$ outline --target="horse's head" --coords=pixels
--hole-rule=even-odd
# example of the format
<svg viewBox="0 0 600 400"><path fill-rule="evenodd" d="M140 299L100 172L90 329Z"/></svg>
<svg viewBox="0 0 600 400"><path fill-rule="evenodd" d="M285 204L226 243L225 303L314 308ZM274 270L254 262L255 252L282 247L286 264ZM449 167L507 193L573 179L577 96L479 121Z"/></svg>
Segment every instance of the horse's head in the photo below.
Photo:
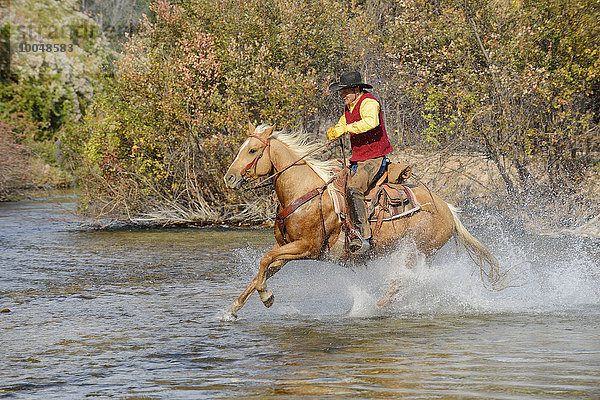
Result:
<svg viewBox="0 0 600 400"><path fill-rule="evenodd" d="M256 128L249 122L249 137L242 145L236 157L224 177L225 184L229 188L239 188L244 180L249 180L268 175L271 171L273 167L269 150L270 144L270 138L275 128L267 125L260 125Z"/></svg>

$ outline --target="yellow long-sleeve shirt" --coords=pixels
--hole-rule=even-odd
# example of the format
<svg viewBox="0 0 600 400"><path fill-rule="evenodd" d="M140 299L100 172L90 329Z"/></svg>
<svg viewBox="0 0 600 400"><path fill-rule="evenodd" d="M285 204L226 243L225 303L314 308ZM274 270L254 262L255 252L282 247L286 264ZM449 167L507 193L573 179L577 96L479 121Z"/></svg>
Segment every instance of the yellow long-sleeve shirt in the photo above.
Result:
<svg viewBox="0 0 600 400"><path fill-rule="evenodd" d="M380 112L380 104L375 100L368 98L362 101L359 112L361 116L361 120L347 125L347 123L344 112L339 121L333 128L338 136L348 132L358 134L366 132L376 127L380 124L379 116ZM349 105L351 111L353 111L357 103L364 94Z"/></svg>

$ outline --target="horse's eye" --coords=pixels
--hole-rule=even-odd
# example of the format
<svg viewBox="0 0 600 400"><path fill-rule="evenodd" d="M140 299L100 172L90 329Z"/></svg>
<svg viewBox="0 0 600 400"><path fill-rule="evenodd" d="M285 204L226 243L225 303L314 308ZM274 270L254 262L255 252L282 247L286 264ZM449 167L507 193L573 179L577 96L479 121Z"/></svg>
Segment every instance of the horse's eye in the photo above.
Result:
<svg viewBox="0 0 600 400"><path fill-rule="evenodd" d="M257 150L255 149L251 149L249 152L249 154L253 154L257 152Z"/></svg>

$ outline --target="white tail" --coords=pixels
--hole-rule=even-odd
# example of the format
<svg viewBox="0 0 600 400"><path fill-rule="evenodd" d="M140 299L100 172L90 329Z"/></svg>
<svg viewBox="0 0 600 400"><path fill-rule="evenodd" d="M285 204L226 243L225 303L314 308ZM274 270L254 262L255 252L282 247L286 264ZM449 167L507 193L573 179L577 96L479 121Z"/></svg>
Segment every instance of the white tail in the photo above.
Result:
<svg viewBox="0 0 600 400"><path fill-rule="evenodd" d="M460 211L452 205L448 204L454 219L456 237L463 245L471 258L479 268L482 281L485 285L487 281L491 285L491 289L497 290L501 290L505 288L503 285L504 277L500 273L499 262L487 249L482 243L468 232L460 220L458 214Z"/></svg>

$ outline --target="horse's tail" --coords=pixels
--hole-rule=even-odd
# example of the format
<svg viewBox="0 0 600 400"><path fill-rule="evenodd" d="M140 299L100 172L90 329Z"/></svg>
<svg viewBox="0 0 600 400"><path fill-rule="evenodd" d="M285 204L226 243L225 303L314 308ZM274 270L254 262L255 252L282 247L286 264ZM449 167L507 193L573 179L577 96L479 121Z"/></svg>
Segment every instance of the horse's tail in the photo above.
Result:
<svg viewBox="0 0 600 400"><path fill-rule="evenodd" d="M499 262L480 241L470 234L463 225L458 216L459 210L452 205L448 204L454 219L455 227L455 233L457 238L463 245L471 258L479 268L482 281L485 285L485 278L492 288L498 290L503 289L502 284L503 278L500 272Z"/></svg>

